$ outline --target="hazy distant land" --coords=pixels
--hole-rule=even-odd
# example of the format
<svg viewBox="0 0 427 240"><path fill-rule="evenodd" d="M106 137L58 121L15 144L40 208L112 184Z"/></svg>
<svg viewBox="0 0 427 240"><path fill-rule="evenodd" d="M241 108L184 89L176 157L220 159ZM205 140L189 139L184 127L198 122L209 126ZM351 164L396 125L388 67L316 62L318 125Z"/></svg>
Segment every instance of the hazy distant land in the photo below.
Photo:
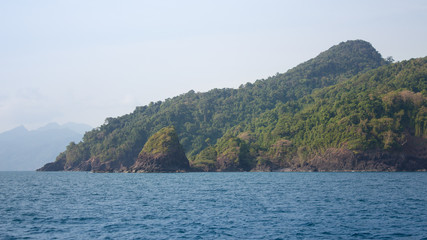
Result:
<svg viewBox="0 0 427 240"><path fill-rule="evenodd" d="M0 134L0 171L31 171L35 170L45 163L52 161L60 152L64 151L67 145L72 141L77 142L81 141L83 134L93 128L85 124L69 123L62 125L55 123L50 123L45 126L34 130L27 130L23 125Z"/></svg>

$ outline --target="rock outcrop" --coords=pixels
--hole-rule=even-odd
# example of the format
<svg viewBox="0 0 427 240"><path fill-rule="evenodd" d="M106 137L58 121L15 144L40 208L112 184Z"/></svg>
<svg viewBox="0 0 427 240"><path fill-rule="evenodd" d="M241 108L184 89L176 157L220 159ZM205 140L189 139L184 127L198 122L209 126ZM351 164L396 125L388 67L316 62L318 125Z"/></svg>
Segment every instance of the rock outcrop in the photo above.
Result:
<svg viewBox="0 0 427 240"><path fill-rule="evenodd" d="M86 161L81 163L76 167L73 169L77 169L77 171L82 171L103 172L126 172L128 171L128 167L132 164L132 160L126 161L108 161L102 162L99 158L93 157Z"/></svg>
<svg viewBox="0 0 427 240"><path fill-rule="evenodd" d="M59 155L61 156L58 156L56 161L49 163L46 164L42 167L36 170L39 171L64 171L65 158L62 157L60 157L64 155Z"/></svg>
<svg viewBox="0 0 427 240"><path fill-rule="evenodd" d="M327 149L322 153L314 156L304 161L304 164L292 164L288 170L295 171L427 171L427 140L421 137L416 137L407 135L407 141L400 151L369 150L369 151L356 152L343 148L331 148Z"/></svg>
<svg viewBox="0 0 427 240"><path fill-rule="evenodd" d="M130 172L179 172L188 171L190 168L189 163L182 146L179 142L178 136L174 128L175 127L165 127L149 138L139 155L134 165L130 167Z"/></svg>

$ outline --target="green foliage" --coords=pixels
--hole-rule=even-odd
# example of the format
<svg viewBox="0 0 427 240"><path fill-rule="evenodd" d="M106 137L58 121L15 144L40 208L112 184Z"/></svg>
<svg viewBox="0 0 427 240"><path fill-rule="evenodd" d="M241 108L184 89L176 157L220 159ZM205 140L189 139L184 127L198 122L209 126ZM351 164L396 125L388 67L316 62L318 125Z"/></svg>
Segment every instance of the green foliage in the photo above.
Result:
<svg viewBox="0 0 427 240"><path fill-rule="evenodd" d="M166 154L173 150L175 150L180 147L178 137L176 133L175 128L171 126L164 128L160 130L148 139L141 152L142 153L147 153L155 155L158 154Z"/></svg>
<svg viewBox="0 0 427 240"><path fill-rule="evenodd" d="M65 154L61 154L63 157L64 155L66 160L65 167L70 168L74 167L80 163L80 159L85 159L89 158L89 153L83 144L76 144L72 141L67 147Z"/></svg>
<svg viewBox="0 0 427 240"><path fill-rule="evenodd" d="M236 126L235 137L241 133L251 134L256 141L249 145L257 151L258 164L265 164L265 161L284 167L293 159L301 161L329 148L346 148L355 151L364 151L369 149L398 151L405 144L407 135L411 135L426 138L426 119L427 100L426 96L427 58L407 61L386 66L361 74L332 86L321 89L295 101L290 101L284 104L278 104L274 109L266 111L259 117L244 125Z"/></svg>
<svg viewBox="0 0 427 240"><path fill-rule="evenodd" d="M216 164L217 162L217 153L215 148L211 146L209 146L203 150L196 156L195 160L191 163L193 168L199 169L203 171L212 171L216 170L217 166Z"/></svg>
<svg viewBox="0 0 427 240"><path fill-rule="evenodd" d="M241 139L237 137L233 137L229 135L226 135L218 141L216 147L218 168L222 170L250 170L254 164L253 160L253 156L251 156L250 149L249 145Z"/></svg>

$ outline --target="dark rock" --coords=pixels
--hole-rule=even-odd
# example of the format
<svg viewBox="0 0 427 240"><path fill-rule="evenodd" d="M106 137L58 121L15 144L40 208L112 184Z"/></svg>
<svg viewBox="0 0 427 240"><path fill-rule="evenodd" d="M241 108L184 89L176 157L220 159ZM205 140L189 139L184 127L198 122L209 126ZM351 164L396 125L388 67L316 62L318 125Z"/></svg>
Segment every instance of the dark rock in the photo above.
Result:
<svg viewBox="0 0 427 240"><path fill-rule="evenodd" d="M305 165L296 167L296 170L309 171L415 171L427 168L427 158L421 156L417 156L405 151L401 152L391 152L379 150L373 150L356 153L344 148L329 148L321 154L316 155L307 161Z"/></svg>
<svg viewBox="0 0 427 240"><path fill-rule="evenodd" d="M101 161L99 158L93 157L88 160L81 163L75 168L79 171L83 171L102 172L128 172L128 169L131 161Z"/></svg>
<svg viewBox="0 0 427 240"><path fill-rule="evenodd" d="M46 164L42 167L36 170L37 171L64 171L64 170L66 163L66 157L65 153L61 153L56 159L56 161L49 163Z"/></svg>
<svg viewBox="0 0 427 240"><path fill-rule="evenodd" d="M64 171L65 158L61 158L63 159L58 159L57 161L45 164L44 166L36 170L37 171Z"/></svg>

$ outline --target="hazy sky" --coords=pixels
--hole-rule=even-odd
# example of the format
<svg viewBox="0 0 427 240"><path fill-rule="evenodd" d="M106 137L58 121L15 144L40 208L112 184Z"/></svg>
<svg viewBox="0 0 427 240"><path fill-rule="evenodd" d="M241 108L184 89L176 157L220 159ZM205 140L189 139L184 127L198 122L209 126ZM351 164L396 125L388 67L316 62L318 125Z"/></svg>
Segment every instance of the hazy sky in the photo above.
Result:
<svg viewBox="0 0 427 240"><path fill-rule="evenodd" d="M391 56L397 61L427 56L427 1L362 0L354 1L335 1L235 0L153 1L101 0L38 1L2 0L0 6L0 132L22 125L32 129L53 121L63 123L70 121L89 124L95 127L101 125L107 117L116 117L133 111L135 107L175 96L192 90L204 92L214 88L235 87L285 71L343 41L357 39L369 41L384 57Z"/></svg>

